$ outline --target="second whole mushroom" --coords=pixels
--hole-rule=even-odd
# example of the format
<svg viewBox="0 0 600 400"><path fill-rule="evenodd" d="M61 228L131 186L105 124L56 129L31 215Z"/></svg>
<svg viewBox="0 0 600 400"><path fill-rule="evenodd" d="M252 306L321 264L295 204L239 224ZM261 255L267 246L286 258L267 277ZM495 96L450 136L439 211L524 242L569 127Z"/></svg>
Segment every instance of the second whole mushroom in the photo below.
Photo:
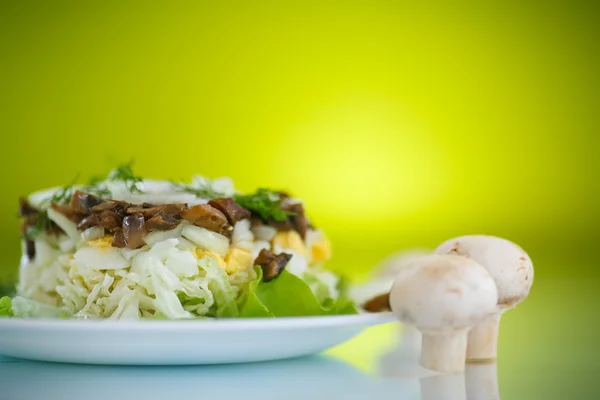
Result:
<svg viewBox="0 0 600 400"><path fill-rule="evenodd" d="M532 286L534 273L531 259L519 246L505 239L497 237L481 235L471 235L451 239L443 243L435 250L436 254L456 255L463 256L476 261L485 268L493 279L498 291L497 303L494 312L474 327L469 333L467 353L467 360L478 362L492 361L497 358L497 348L500 317L506 311L514 307L526 298Z"/></svg>

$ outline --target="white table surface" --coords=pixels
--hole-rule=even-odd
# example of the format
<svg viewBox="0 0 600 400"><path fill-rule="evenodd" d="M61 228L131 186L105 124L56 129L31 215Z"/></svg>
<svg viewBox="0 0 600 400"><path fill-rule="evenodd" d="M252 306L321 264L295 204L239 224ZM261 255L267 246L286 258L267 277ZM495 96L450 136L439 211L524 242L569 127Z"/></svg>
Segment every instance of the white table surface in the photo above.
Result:
<svg viewBox="0 0 600 400"><path fill-rule="evenodd" d="M347 343L324 354L282 361L234 365L167 367L126 367L59 364L0 358L0 400L100 399L104 400L137 399L234 399L356 399L459 400L463 399L476 400L497 399L495 364L469 366L465 374L451 375L437 375L418 366L416 344L409 339L400 344L397 324L389 324L368 331Z"/></svg>

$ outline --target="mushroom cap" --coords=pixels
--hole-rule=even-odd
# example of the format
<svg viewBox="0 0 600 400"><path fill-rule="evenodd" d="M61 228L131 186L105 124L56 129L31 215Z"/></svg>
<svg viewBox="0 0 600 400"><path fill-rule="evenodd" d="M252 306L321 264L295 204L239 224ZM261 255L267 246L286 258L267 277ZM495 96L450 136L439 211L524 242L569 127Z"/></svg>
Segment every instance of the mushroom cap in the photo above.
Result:
<svg viewBox="0 0 600 400"><path fill-rule="evenodd" d="M517 245L505 239L491 236L478 235L460 237L446 241L435 250L435 254L453 254L467 257L476 261L485 267L494 280L498 290L498 307L503 308L511 308L526 298L533 282L534 272L532 262L528 255Z"/></svg>
<svg viewBox="0 0 600 400"><path fill-rule="evenodd" d="M497 290L493 280L486 269L473 260L465 257L450 255L429 255L414 260L411 265L403 269L397 276L390 293L390 304L393 312L401 321L416 326L423 331L450 331L472 326L496 310Z"/></svg>

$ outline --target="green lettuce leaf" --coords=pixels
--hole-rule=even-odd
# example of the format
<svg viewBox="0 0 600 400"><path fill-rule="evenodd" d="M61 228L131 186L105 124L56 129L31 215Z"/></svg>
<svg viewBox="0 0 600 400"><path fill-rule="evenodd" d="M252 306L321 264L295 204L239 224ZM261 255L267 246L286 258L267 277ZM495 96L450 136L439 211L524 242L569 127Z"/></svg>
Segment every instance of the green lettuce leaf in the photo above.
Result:
<svg viewBox="0 0 600 400"><path fill-rule="evenodd" d="M15 317L22 318L38 317L45 318L63 318L67 315L64 309L40 303L36 301L19 296L16 296L12 301L12 310Z"/></svg>
<svg viewBox="0 0 600 400"><path fill-rule="evenodd" d="M342 315L349 314L354 314L358 313L354 301L348 296L350 283L343 277L341 277L337 285L337 289L339 293L338 299L335 304L335 312Z"/></svg>
<svg viewBox="0 0 600 400"><path fill-rule="evenodd" d="M239 317L249 318L270 317L276 316L261 302L257 295L258 286L262 281L262 268L256 268L257 278L249 282L248 289L241 294L238 301L238 307L240 311Z"/></svg>
<svg viewBox="0 0 600 400"><path fill-rule="evenodd" d="M275 279L268 282L262 281L262 270L259 266L255 267L257 278L249 283L247 290L240 298L239 304L240 310L239 316L247 318L254 317L284 317L352 314L357 312L352 302L346 297L342 296L336 301L330 298L320 302L305 281L285 270Z"/></svg>
<svg viewBox="0 0 600 400"><path fill-rule="evenodd" d="M12 301L10 297L5 296L5 297L0 298L0 317L9 316L14 316L14 314L12 308Z"/></svg>
<svg viewBox="0 0 600 400"><path fill-rule="evenodd" d="M327 301L330 296L330 290L328 286L320 280L316 274L305 272L303 275L303 279L309 286L319 302L323 303Z"/></svg>

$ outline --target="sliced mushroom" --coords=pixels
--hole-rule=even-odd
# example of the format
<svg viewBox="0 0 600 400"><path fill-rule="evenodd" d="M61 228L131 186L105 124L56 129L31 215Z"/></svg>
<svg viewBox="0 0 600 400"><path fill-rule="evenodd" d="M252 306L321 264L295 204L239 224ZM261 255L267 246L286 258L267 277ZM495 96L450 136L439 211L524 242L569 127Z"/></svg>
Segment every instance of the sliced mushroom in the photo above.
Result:
<svg viewBox="0 0 600 400"><path fill-rule="evenodd" d="M77 228L82 231L87 229L93 226L101 225L101 221L100 214L96 213L94 213L86 217L78 223Z"/></svg>
<svg viewBox="0 0 600 400"><path fill-rule="evenodd" d="M182 212L181 216L185 219L200 227L219 233L228 225L228 221L226 217L222 212L208 204L200 204Z"/></svg>
<svg viewBox="0 0 600 400"><path fill-rule="evenodd" d="M162 213L158 213L158 214L152 217L146 221L146 228L150 231L165 230L169 230L173 229L179 225L180 221L174 217L169 215L163 215Z"/></svg>
<svg viewBox="0 0 600 400"><path fill-rule="evenodd" d="M127 247L127 243L126 243L123 231L119 231L117 232L116 232L113 238L112 247L123 248Z"/></svg>
<svg viewBox="0 0 600 400"><path fill-rule="evenodd" d="M112 210L106 210L99 213L100 222L100 226L111 232L115 232L116 231L121 230L122 221L123 221L122 217L118 215L116 211Z"/></svg>
<svg viewBox="0 0 600 400"><path fill-rule="evenodd" d="M114 203L113 211L118 215L123 218L127 215L128 215L127 210L132 205L128 203L122 201L118 201Z"/></svg>
<svg viewBox="0 0 600 400"><path fill-rule="evenodd" d="M292 222L288 219L287 219L283 221L269 221L268 224L274 227L279 231L286 231L293 230L294 226Z"/></svg>
<svg viewBox="0 0 600 400"><path fill-rule="evenodd" d="M284 221L262 221L254 217L250 211L241 206L230 197L226 197L210 200L208 204L202 204L187 208L187 204L152 204L148 203L134 204L119 200L104 199L96 195L76 189L68 205L53 204L49 206L76 223L80 231L97 226L104 228L109 234L124 233L114 237L114 247L128 246L134 248L143 244L138 238L137 232L141 230L145 232L173 229L179 225L183 218L195 225L231 238L233 231L233 225L240 221L250 218L254 219L252 225L259 224L268 226L269 230L297 230L304 239L309 225L305 217L302 205L294 202L286 193L278 193L283 203L287 203L287 209L295 214ZM25 235L37 221L38 210L31 206L26 198L21 198L19 210L23 219L22 228ZM277 276L290 259L285 255L278 255L274 261L272 276ZM51 223L44 229L48 232L61 232L59 227ZM270 274L266 274L268 280ZM128 231L124 232L125 227Z"/></svg>
<svg viewBox="0 0 600 400"><path fill-rule="evenodd" d="M265 265L275 260L276 256L272 252L268 251L270 250L262 249L255 260L254 264L257 265Z"/></svg>
<svg viewBox="0 0 600 400"><path fill-rule="evenodd" d="M308 229L308 221L305 215L303 205L299 203L297 203L289 206L288 210L294 213L290 218L295 230L299 233L303 240L306 238L306 234Z"/></svg>
<svg viewBox="0 0 600 400"><path fill-rule="evenodd" d="M227 218L229 223L233 225L237 222L244 219L250 218L251 214L250 211L242 207L231 198L217 198L217 199L210 200L208 204L217 209L224 214Z"/></svg>
<svg viewBox="0 0 600 400"><path fill-rule="evenodd" d="M282 253L275 255L266 249L262 249L255 261L255 265L260 265L263 272L263 276L262 280L265 282L268 282L278 277L279 275L284 269L292 257L292 254Z"/></svg>
<svg viewBox="0 0 600 400"><path fill-rule="evenodd" d="M29 260L32 260L35 256L35 242L32 240L27 239L25 240L26 252L27 256Z"/></svg>
<svg viewBox="0 0 600 400"><path fill-rule="evenodd" d="M143 238L147 233L144 216L140 213L135 213L137 214L129 215L123 219L123 233L125 242L131 249L135 249L141 247L145 244Z"/></svg>
<svg viewBox="0 0 600 400"><path fill-rule="evenodd" d="M234 227L231 225L228 224L224 226L219 233L229 239L231 239L233 235Z"/></svg>
<svg viewBox="0 0 600 400"><path fill-rule="evenodd" d="M378 312L389 311L391 310L390 301L390 297L389 292L377 296L369 300L362 305L364 309L369 312Z"/></svg>
<svg viewBox="0 0 600 400"><path fill-rule="evenodd" d="M101 212L101 211L114 209L115 206L117 202L112 200L109 200L94 206L90 208L90 212L94 213L97 212Z"/></svg>
<svg viewBox="0 0 600 400"><path fill-rule="evenodd" d="M37 210L31 206L27 199L23 197L19 197L19 215L23 217L31 215L36 215L38 211L39 210Z"/></svg>
<svg viewBox="0 0 600 400"><path fill-rule="evenodd" d="M29 226L31 226L35 224L35 215L29 215L21 220L20 224L20 228L21 234L24 237L27 233Z"/></svg>
<svg viewBox="0 0 600 400"><path fill-rule="evenodd" d="M183 211L186 209L186 204L181 204L175 203L173 204L167 204L162 206L161 213L165 215L172 216L178 215Z"/></svg>
<svg viewBox="0 0 600 400"><path fill-rule="evenodd" d="M147 207L132 206L127 209L127 213L130 214L140 213L147 219L151 218L155 216L160 213L167 216L173 216L178 214L185 210L185 204L166 204L166 205ZM142 206L148 205L147 203Z"/></svg>
<svg viewBox="0 0 600 400"><path fill-rule="evenodd" d="M105 201L94 195L76 190L73 194L69 206L72 212L82 214L86 214L90 213L92 208L104 202Z"/></svg>
<svg viewBox="0 0 600 400"><path fill-rule="evenodd" d="M267 282L278 277L287 265L292 257L292 255L287 253L281 253L276 256L276 259L265 266L262 267L263 271L263 281Z"/></svg>
<svg viewBox="0 0 600 400"><path fill-rule="evenodd" d="M59 212L70 220L76 223L78 223L83 219L82 215L74 212L69 206L56 204L57 203L53 203L49 206L53 209Z"/></svg>

